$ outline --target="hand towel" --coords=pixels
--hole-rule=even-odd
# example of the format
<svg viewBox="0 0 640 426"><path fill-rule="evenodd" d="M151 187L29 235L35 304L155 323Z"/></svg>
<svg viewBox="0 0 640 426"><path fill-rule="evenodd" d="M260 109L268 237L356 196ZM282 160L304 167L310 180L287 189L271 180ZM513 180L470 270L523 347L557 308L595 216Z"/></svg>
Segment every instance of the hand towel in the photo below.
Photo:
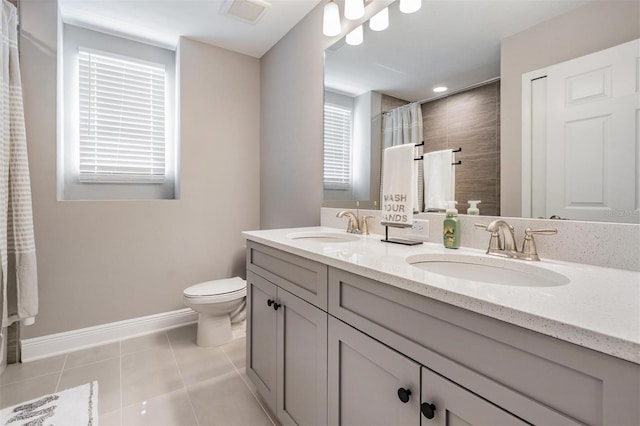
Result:
<svg viewBox="0 0 640 426"><path fill-rule="evenodd" d="M424 154L424 189L425 211L444 210L447 208L447 201L455 200L455 170L453 165L454 159L453 150L448 149Z"/></svg>
<svg viewBox="0 0 640 426"><path fill-rule="evenodd" d="M414 152L415 144L410 143L392 147L385 149L384 154L382 192L382 219L381 223L383 226L404 227L408 227L412 226L413 219L414 193L414 187L417 183L414 174Z"/></svg>

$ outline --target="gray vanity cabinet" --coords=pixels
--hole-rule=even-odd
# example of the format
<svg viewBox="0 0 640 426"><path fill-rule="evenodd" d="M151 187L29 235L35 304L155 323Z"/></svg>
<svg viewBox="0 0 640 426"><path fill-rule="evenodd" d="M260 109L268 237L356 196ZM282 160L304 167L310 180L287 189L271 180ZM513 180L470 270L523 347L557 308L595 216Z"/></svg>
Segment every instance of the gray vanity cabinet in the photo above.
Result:
<svg viewBox="0 0 640 426"><path fill-rule="evenodd" d="M517 425L524 424L566 426L589 425L625 426L640 425L640 367L636 364L396 287L392 275L382 282L249 241L247 255L248 312L247 319L247 374L255 385L259 394L283 424L316 425ZM429 420L431 404L436 408Z"/></svg>
<svg viewBox="0 0 640 426"><path fill-rule="evenodd" d="M286 253L275 262L271 262L272 249L258 245L251 245L248 251L247 292L247 373L261 397L283 425L327 425L326 399L327 395L327 313L283 288L298 290L299 294L318 294L318 288L313 285L324 280L324 303L326 307L326 282L327 266L295 257L288 257Z"/></svg>
<svg viewBox="0 0 640 426"><path fill-rule="evenodd" d="M494 426L505 425L527 425L527 423L375 340L336 319L329 317L328 383L329 393L329 425L388 425L457 426L480 425Z"/></svg>
<svg viewBox="0 0 640 426"><path fill-rule="evenodd" d="M339 269L329 268L329 314L447 378L446 383L456 383L466 391L457 393L470 400L470 394L481 396L477 401L485 401L512 414L516 420L506 424L517 424L521 420L538 425L610 425L627 426L640 424L640 366L626 361L419 295ZM467 421L463 403L456 398L446 398L446 409ZM431 391L424 379L422 384L427 403L434 397L427 393ZM491 417L501 412L486 414Z"/></svg>

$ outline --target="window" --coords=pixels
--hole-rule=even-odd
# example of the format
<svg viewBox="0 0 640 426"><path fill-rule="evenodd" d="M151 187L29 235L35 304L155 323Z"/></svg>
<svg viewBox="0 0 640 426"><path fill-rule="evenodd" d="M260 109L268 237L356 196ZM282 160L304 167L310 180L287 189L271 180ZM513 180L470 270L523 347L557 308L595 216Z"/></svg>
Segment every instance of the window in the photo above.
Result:
<svg viewBox="0 0 640 426"><path fill-rule="evenodd" d="M165 70L162 64L145 63L131 59L79 48L79 181L84 182L109 182L150 183L163 182L165 177Z"/></svg>
<svg viewBox="0 0 640 426"><path fill-rule="evenodd" d="M334 104L325 103L324 108L324 188L328 189L347 190L351 189L352 171L352 166L351 155L352 149L351 145L352 125L352 109Z"/></svg>
<svg viewBox="0 0 640 426"><path fill-rule="evenodd" d="M177 144L175 136L175 91L175 51L75 26L63 24L62 70L58 94L62 130L58 136L58 198L66 200L175 199L177 191Z"/></svg>

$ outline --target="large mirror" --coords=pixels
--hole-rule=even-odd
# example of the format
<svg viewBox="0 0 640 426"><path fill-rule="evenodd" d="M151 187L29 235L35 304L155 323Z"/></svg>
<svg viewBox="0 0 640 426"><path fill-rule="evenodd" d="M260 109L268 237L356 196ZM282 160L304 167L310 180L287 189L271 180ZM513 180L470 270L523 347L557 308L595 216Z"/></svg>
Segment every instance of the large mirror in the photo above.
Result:
<svg viewBox="0 0 640 426"><path fill-rule="evenodd" d="M389 28L377 33L364 24L364 42L356 47L340 40L325 51L325 190L324 205L329 207L354 207L358 200L360 207L378 208L380 195L380 160L382 151L382 117L393 109L409 103L420 103L425 146L423 152L462 148L455 158L463 163L456 167L456 196L460 211L465 214L468 200L481 200L480 214L549 218L523 201L531 198L531 182L523 182L521 104L522 74L561 61L551 59L560 55L548 44L540 51L540 42L532 42L526 38L536 37L537 28L548 27L551 34L571 33L572 28L561 28L566 22L599 19L597 7L625 8L635 13L635 27L640 27L637 19L638 7L631 2L556 0L556 1L422 1L422 8L411 15L399 12L398 1L389 7ZM608 216L576 217L563 211L555 217L604 221L639 223L637 185L633 187L635 206ZM597 32L598 36L590 36L593 47L576 46L574 50L582 55L621 43L605 40L607 31ZM334 155L341 139L352 138L350 149ZM639 37L640 28L633 28L634 17L618 26L632 27L626 31ZM501 116L501 101L517 102L517 111L509 107ZM518 47L528 44L537 51L518 51ZM446 93L434 93L434 87L447 86ZM635 37L623 34L617 37L625 41ZM542 65L531 67L536 58ZM637 163L633 179L638 181ZM350 162L349 170L339 162ZM571 37L580 37L581 28ZM633 137L637 152L638 136ZM548 56L551 62L538 58ZM511 73L508 81L503 73ZM531 168L526 162L524 172Z"/></svg>

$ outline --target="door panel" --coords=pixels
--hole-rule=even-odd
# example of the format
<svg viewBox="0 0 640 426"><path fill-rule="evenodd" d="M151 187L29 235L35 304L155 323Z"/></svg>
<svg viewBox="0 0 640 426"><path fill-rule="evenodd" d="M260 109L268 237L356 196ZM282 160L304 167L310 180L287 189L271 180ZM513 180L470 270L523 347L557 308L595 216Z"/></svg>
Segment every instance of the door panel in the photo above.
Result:
<svg viewBox="0 0 640 426"><path fill-rule="evenodd" d="M248 270L247 275L247 366L247 374L255 385L259 393L271 409L275 413L276 401L276 374L277 332L276 311L267 302L276 299L276 286Z"/></svg>
<svg viewBox="0 0 640 426"><path fill-rule="evenodd" d="M286 425L325 425L327 421L327 386L326 382L327 360L327 314L319 309L282 289L278 289L278 301L281 305L278 311L278 383L277 416Z"/></svg>
<svg viewBox="0 0 640 426"><path fill-rule="evenodd" d="M421 416L421 426L462 426L471 425L476 426L483 425L490 426L525 425L529 424L461 387L426 368L422 366L422 403L428 403L435 406L435 416L431 419Z"/></svg>
<svg viewBox="0 0 640 426"><path fill-rule="evenodd" d="M546 144L547 184L546 217L557 215L571 219L639 223L638 161L640 148L637 116L640 109L640 96L638 92L640 39L556 65L547 68L547 127Z"/></svg>
<svg viewBox="0 0 640 426"><path fill-rule="evenodd" d="M333 425L419 425L419 415L420 385L419 380L420 368L418 364L336 319L329 316L329 423ZM398 388L411 390L408 403L401 402L398 395Z"/></svg>

